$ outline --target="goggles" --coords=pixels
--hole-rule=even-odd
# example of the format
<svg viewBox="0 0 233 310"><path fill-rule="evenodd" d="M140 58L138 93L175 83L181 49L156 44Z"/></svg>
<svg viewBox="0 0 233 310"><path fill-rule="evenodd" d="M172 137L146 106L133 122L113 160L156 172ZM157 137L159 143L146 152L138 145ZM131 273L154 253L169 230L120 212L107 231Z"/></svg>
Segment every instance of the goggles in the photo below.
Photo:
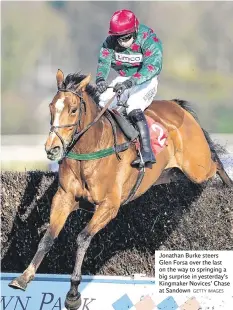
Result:
<svg viewBox="0 0 233 310"><path fill-rule="evenodd" d="M125 34L127 35L119 36L117 39L119 43L119 41L122 42L126 42L130 40L133 36L133 33L129 33L131 34Z"/></svg>

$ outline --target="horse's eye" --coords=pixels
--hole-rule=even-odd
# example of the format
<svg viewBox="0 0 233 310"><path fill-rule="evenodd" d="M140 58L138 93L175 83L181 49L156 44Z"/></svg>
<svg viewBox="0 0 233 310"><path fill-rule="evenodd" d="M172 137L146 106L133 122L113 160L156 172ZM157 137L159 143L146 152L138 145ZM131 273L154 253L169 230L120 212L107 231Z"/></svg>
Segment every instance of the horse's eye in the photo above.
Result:
<svg viewBox="0 0 233 310"><path fill-rule="evenodd" d="M71 114L73 115L77 112L77 108L71 110Z"/></svg>

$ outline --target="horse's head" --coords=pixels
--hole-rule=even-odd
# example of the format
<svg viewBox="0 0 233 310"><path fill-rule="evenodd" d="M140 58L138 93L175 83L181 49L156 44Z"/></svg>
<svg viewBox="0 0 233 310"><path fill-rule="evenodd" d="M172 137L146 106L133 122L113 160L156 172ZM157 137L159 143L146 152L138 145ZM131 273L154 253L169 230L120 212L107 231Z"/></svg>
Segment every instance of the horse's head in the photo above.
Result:
<svg viewBox="0 0 233 310"><path fill-rule="evenodd" d="M80 124L85 107L85 102L83 98L83 93L91 78L91 74L76 83L76 85L74 80L70 81L69 75L64 82L64 73L59 69L56 76L58 91L49 106L50 110L51 120L51 127L49 135L45 144L45 148L47 156L50 160L61 160L64 156L68 147L70 146L73 140L74 135L80 128Z"/></svg>

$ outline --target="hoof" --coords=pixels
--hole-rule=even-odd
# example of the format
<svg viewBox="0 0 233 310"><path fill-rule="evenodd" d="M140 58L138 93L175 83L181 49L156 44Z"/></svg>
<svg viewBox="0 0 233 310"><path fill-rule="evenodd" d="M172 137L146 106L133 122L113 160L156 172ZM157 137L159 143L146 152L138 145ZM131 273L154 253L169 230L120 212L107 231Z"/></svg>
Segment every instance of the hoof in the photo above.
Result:
<svg viewBox="0 0 233 310"><path fill-rule="evenodd" d="M24 291L25 291L27 287L27 283L23 277L24 276L19 276L21 277L16 278L9 283L8 286L15 289L20 289Z"/></svg>
<svg viewBox="0 0 233 310"><path fill-rule="evenodd" d="M67 295L65 302L65 306L67 310L75 310L79 309L79 308L81 305L81 295L79 292L78 295L75 297L68 297Z"/></svg>

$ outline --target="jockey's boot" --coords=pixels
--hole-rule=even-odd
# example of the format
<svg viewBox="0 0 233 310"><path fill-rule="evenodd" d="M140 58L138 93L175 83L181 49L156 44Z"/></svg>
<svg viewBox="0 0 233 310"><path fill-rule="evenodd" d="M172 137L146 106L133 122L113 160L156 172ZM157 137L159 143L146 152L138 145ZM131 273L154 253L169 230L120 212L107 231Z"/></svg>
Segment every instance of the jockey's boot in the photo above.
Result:
<svg viewBox="0 0 233 310"><path fill-rule="evenodd" d="M139 131L140 135L141 152L142 158L146 166L150 166L154 163L156 163L156 160L150 144L150 135L148 125L144 114L142 110L140 109L136 109L132 111L128 115L132 121L136 126ZM141 162L140 156L137 156L139 157L130 164L133 166L139 166Z"/></svg>

